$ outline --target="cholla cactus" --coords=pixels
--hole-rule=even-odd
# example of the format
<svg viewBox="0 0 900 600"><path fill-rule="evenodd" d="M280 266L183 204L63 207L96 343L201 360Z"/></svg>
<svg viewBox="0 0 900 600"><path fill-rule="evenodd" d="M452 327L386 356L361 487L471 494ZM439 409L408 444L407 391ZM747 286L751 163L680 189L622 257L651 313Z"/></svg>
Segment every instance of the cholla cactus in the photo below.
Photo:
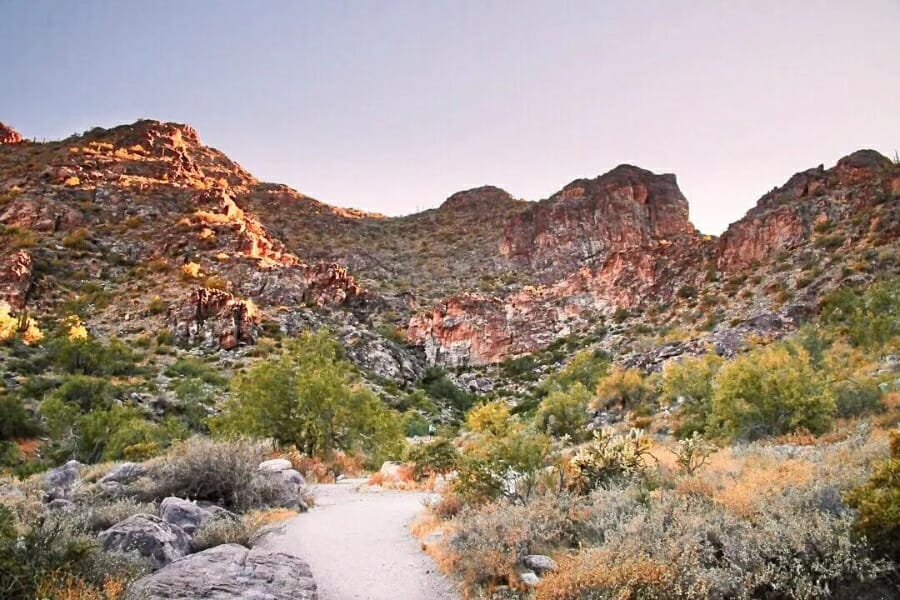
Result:
<svg viewBox="0 0 900 600"><path fill-rule="evenodd" d="M673 450L679 465L688 475L692 475L706 464L710 455L716 451L717 447L702 436L698 432L694 432L691 437L678 441Z"/></svg>
<svg viewBox="0 0 900 600"><path fill-rule="evenodd" d="M652 456L650 449L651 443L641 430L633 428L626 434L615 434L609 429L594 431L594 439L576 452L570 462L574 481L583 490L592 489L618 479L625 479L645 474L647 467L647 458Z"/></svg>

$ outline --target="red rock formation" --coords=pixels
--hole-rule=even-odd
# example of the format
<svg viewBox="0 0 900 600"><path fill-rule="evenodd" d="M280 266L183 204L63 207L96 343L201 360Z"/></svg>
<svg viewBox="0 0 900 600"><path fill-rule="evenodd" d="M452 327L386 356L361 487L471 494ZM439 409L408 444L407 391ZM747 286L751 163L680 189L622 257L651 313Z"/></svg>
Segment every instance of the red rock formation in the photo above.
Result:
<svg viewBox="0 0 900 600"><path fill-rule="evenodd" d="M24 140L20 134L10 127L1 122L0 123L0 144L14 144L23 142Z"/></svg>
<svg viewBox="0 0 900 600"><path fill-rule="evenodd" d="M628 165L622 165L593 180L575 180L555 195L514 218L506 228L500 252L515 262L535 268L543 281L553 280L586 264L602 265L613 253L650 246L662 240L692 240L699 237L688 219L688 203L678 188L674 175L659 175Z"/></svg>
<svg viewBox="0 0 900 600"><path fill-rule="evenodd" d="M798 173L791 177L786 184L764 195L745 217L731 225L718 241L718 269L726 273L733 273L770 259L779 253L789 251L810 242L817 223L827 222L846 223L853 218L859 218L870 207L888 197L896 198L900 193L900 168L885 157L872 150L860 150L841 159L834 168L826 170L823 166Z"/></svg>
<svg viewBox="0 0 900 600"><path fill-rule="evenodd" d="M218 289L202 288L193 291L188 299L179 306L170 307L167 319L171 327L181 339L188 341L204 341L213 342L224 350L230 350L242 343L255 343L257 336L256 310L251 301L236 299L232 294Z"/></svg>

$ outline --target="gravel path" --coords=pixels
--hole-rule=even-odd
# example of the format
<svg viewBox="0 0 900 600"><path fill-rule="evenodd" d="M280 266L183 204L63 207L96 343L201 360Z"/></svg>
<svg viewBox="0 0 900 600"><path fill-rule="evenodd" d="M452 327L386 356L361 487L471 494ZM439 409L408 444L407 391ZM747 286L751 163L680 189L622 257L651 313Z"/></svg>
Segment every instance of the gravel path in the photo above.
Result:
<svg viewBox="0 0 900 600"><path fill-rule="evenodd" d="M382 491L356 491L364 480L349 480L334 484L315 486L316 505L314 509L287 522L283 533L269 538L265 544L275 550L295 555L309 562L319 590L319 600L459 600L453 585L438 572L435 565L409 532L409 525L422 509L423 493Z"/></svg>

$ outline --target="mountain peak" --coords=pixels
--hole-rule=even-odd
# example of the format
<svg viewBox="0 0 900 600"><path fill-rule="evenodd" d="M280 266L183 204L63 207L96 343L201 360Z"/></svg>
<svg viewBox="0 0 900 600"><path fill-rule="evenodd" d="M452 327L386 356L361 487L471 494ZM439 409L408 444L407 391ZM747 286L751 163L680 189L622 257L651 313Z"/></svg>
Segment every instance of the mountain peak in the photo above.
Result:
<svg viewBox="0 0 900 600"><path fill-rule="evenodd" d="M514 200L510 194L504 190L495 186L486 185L466 190L457 192L451 195L440 207L442 209L477 209L490 205Z"/></svg>

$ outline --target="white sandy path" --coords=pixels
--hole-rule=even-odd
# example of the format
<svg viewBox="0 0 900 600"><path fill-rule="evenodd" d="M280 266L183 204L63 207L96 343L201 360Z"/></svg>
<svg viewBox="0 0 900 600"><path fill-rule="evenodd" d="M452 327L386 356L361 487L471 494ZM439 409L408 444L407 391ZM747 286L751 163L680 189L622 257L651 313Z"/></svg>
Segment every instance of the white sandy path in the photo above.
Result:
<svg viewBox="0 0 900 600"><path fill-rule="evenodd" d="M356 491L363 480L349 480L334 484L314 486L316 501L314 509L287 522L282 533L271 537L264 543L275 550L298 556L309 563L319 590L319 600L456 600L460 597L451 583L438 572L436 566L409 532L409 525L423 509L422 500L426 494L411 492L374 491Z"/></svg>

